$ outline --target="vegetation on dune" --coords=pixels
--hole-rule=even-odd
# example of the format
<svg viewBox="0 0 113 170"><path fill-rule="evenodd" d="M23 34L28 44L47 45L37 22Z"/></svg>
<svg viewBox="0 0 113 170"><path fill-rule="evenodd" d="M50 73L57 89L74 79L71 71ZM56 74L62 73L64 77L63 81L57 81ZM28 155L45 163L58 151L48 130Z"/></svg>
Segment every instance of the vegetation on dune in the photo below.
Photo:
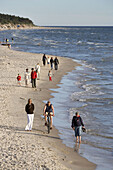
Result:
<svg viewBox="0 0 113 170"><path fill-rule="evenodd" d="M0 24L4 25L5 24L9 24L16 25L20 24L20 25L24 24L25 25L30 25L34 26L33 22L30 20L30 19L17 16L5 14L1 14L0 12Z"/></svg>

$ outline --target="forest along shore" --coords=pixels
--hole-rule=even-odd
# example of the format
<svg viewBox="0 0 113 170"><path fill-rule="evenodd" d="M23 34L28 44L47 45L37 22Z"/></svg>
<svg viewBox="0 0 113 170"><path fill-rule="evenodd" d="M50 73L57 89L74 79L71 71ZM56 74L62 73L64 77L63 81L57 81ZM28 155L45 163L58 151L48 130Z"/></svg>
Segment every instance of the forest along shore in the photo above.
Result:
<svg viewBox="0 0 113 170"><path fill-rule="evenodd" d="M80 156L72 149L65 146L60 139L58 135L58 131L53 127L52 131L48 136L46 127L44 125L44 120L40 117L43 113L43 109L44 103L42 102L51 98L51 88L57 88L57 85L60 81L63 75L73 70L77 64L70 59L61 57L58 57L60 64L58 71L53 70L54 77L52 82L48 82L48 72L50 68L47 66L42 66L42 54L36 54L14 51L9 49L5 47L0 46L0 102L0 106L1 110L0 115L0 140L1 138L0 147L0 156L1 154L0 163L0 169L59 169L64 169L91 170L95 169L96 166ZM37 89L31 89L31 83L27 89L25 86L24 81L24 77L25 69L28 68L31 72L31 68L35 66L39 62L41 66L41 71L40 80L37 81ZM27 123L27 116L25 112L25 106L27 102L28 98L32 98L32 100L35 106L35 115L33 129L31 132L27 132L24 130ZM16 78L18 73L22 76L22 85L20 88L17 84Z"/></svg>

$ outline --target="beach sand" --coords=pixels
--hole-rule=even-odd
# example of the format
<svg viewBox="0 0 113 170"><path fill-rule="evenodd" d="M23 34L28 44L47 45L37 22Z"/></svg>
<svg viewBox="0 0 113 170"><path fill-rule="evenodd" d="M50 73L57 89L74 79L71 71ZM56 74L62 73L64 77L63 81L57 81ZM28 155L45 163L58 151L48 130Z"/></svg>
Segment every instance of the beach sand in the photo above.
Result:
<svg viewBox="0 0 113 170"><path fill-rule="evenodd" d="M0 46L0 109L1 107L0 116L0 169L22 169L35 170L33 169L42 170L64 170L68 169L79 170L92 170L96 168L96 165L95 165L79 155L72 149L65 146L62 142L58 135L58 131L54 127L50 134L47 134L47 127L44 126L44 119L40 116L44 114L43 113L44 101L48 100L52 98L51 93L51 88L57 88L57 85L60 81L63 75L73 70L77 64L70 59L61 57L58 57L60 63L58 71L53 70L53 81L51 82L48 81L48 72L50 68L47 66L42 66L42 54L35 54L15 51L11 50L6 47ZM31 72L31 68L35 66L38 61L41 66L41 76L40 80L37 80L37 89L32 89L29 83L29 87L25 87L24 78L25 69L28 68ZM27 115L25 111L25 106L27 103L28 98L32 98L32 100L35 106L35 114L34 121L33 130L30 132L24 130L27 123ZM22 77L21 87L18 86L16 79L18 72Z"/></svg>

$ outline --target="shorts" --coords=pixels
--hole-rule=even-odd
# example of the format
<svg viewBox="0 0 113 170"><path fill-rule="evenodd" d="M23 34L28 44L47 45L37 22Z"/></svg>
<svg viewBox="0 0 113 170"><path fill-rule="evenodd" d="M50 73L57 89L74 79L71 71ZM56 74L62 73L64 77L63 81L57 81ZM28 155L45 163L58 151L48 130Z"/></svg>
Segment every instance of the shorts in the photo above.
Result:
<svg viewBox="0 0 113 170"><path fill-rule="evenodd" d="M75 126L75 137L80 136L81 136L81 126Z"/></svg>
<svg viewBox="0 0 113 170"><path fill-rule="evenodd" d="M53 116L53 112L50 112L50 115ZM48 112L45 113L47 117L48 113Z"/></svg>

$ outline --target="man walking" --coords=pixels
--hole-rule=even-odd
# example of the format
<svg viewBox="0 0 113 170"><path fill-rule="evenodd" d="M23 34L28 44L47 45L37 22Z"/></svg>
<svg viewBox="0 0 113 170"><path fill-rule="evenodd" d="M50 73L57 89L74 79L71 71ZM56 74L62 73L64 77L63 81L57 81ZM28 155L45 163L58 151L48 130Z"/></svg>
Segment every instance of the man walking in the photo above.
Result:
<svg viewBox="0 0 113 170"><path fill-rule="evenodd" d="M56 70L58 70L58 66L59 62L58 58L56 57L54 61L55 69Z"/></svg>
<svg viewBox="0 0 113 170"><path fill-rule="evenodd" d="M81 117L80 116L78 112L76 112L76 116L73 116L72 123L72 127L75 132L76 142L78 142L78 136L79 138L79 143L81 143L81 125L83 129L84 128L85 128Z"/></svg>
<svg viewBox="0 0 113 170"><path fill-rule="evenodd" d="M47 59L44 53L42 60L43 62L44 67L46 65L46 61Z"/></svg>
<svg viewBox="0 0 113 170"><path fill-rule="evenodd" d="M31 131L32 129L34 117L34 112L33 114L34 110L34 104L33 104L31 99L28 99L28 103L25 108L25 110L27 113L28 123L25 129L26 130Z"/></svg>
<svg viewBox="0 0 113 170"><path fill-rule="evenodd" d="M36 70L35 72L33 67L32 69L31 76L32 88L36 88L36 81L37 75Z"/></svg>
<svg viewBox="0 0 113 170"><path fill-rule="evenodd" d="M53 65L54 61L52 56L51 58L50 61L51 67L51 71L53 69Z"/></svg>

